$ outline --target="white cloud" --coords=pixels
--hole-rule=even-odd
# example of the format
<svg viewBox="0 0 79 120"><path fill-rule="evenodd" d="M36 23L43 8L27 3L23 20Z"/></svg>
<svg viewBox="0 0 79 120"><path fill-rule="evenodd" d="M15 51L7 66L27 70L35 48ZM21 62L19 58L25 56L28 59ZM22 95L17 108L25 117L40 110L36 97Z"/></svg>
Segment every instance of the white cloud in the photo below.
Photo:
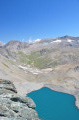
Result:
<svg viewBox="0 0 79 120"><path fill-rule="evenodd" d="M28 41L29 43L33 43L33 39L30 37Z"/></svg>
<svg viewBox="0 0 79 120"><path fill-rule="evenodd" d="M22 42L26 41L25 40L24 37L21 41Z"/></svg>

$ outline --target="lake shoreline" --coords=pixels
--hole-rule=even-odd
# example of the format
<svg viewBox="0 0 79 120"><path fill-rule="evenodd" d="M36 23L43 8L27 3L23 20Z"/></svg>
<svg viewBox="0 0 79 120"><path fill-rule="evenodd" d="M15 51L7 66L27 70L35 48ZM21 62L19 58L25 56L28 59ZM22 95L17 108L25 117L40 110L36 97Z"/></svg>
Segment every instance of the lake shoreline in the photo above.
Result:
<svg viewBox="0 0 79 120"><path fill-rule="evenodd" d="M39 118L41 118L47 120L54 120L52 119L59 120L57 119L65 120L69 119L74 120L76 119L77 120L79 119L79 111L75 105L74 102L75 104L75 97L72 95L61 92L55 91L47 87L44 87L39 90L35 91L34 91L28 94L28 97L32 98L36 104L37 108L36 106L37 113L38 111Z"/></svg>
<svg viewBox="0 0 79 120"><path fill-rule="evenodd" d="M79 104L78 91L74 90L69 90L71 89L66 88L63 86L58 85L54 84L47 83L43 83L29 82L20 83L18 82L14 82L15 87L17 88L18 94L22 95L27 96L27 94L40 89L44 87L46 87L50 89L55 91L64 93L69 94L75 97L75 104L78 109L79 109Z"/></svg>

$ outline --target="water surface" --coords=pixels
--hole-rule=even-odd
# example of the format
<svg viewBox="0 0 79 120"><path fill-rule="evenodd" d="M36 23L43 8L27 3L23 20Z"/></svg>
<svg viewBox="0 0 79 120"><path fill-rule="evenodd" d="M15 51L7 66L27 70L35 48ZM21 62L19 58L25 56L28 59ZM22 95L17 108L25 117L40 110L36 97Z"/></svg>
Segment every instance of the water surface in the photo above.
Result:
<svg viewBox="0 0 79 120"><path fill-rule="evenodd" d="M71 95L63 93L57 92L54 91L48 88L45 87L39 90L35 91L34 91L28 94L28 96L32 98L36 104L37 108L36 106L36 110L38 113L39 117L43 120L79 120L79 110L76 108L75 103L75 98Z"/></svg>

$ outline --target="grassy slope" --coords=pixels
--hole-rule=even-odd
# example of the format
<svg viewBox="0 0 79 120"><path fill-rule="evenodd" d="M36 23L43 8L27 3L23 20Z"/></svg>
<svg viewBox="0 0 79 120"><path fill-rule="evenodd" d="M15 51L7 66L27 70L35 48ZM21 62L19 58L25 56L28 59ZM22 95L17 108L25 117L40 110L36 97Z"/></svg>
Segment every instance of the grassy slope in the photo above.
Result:
<svg viewBox="0 0 79 120"><path fill-rule="evenodd" d="M78 50L76 51L77 50L71 51L74 49L70 50L62 50L64 51L61 50L53 52L55 51L48 52L50 51L43 52L35 51L37 52L32 52L28 55L24 53L21 51L20 50L17 54L18 58L18 62L19 60L22 64L26 64L32 66L30 67L35 67L41 69L50 68L51 67L55 67L59 65L72 64L72 63L76 64L74 63L78 64L79 62L79 56L78 52L79 54Z"/></svg>

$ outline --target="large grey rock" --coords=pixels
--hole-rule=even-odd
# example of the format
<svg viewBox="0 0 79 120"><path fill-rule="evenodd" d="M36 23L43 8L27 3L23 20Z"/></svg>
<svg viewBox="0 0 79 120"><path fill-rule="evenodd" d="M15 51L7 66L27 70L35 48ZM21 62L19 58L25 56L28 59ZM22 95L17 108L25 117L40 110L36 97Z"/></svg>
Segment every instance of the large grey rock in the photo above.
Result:
<svg viewBox="0 0 79 120"><path fill-rule="evenodd" d="M34 110L36 106L32 99L28 97L19 96L17 93L16 89L13 84L14 83L9 82L11 81L0 80L0 120L39 120L37 112Z"/></svg>
<svg viewBox="0 0 79 120"><path fill-rule="evenodd" d="M4 89L9 90L13 92L17 93L16 89L14 85L14 84L9 81L4 80L0 80L0 89Z"/></svg>
<svg viewBox="0 0 79 120"><path fill-rule="evenodd" d="M31 108L35 109L36 107L36 106L32 99L28 97L18 96L13 96L11 99L12 101L24 103L30 108Z"/></svg>

